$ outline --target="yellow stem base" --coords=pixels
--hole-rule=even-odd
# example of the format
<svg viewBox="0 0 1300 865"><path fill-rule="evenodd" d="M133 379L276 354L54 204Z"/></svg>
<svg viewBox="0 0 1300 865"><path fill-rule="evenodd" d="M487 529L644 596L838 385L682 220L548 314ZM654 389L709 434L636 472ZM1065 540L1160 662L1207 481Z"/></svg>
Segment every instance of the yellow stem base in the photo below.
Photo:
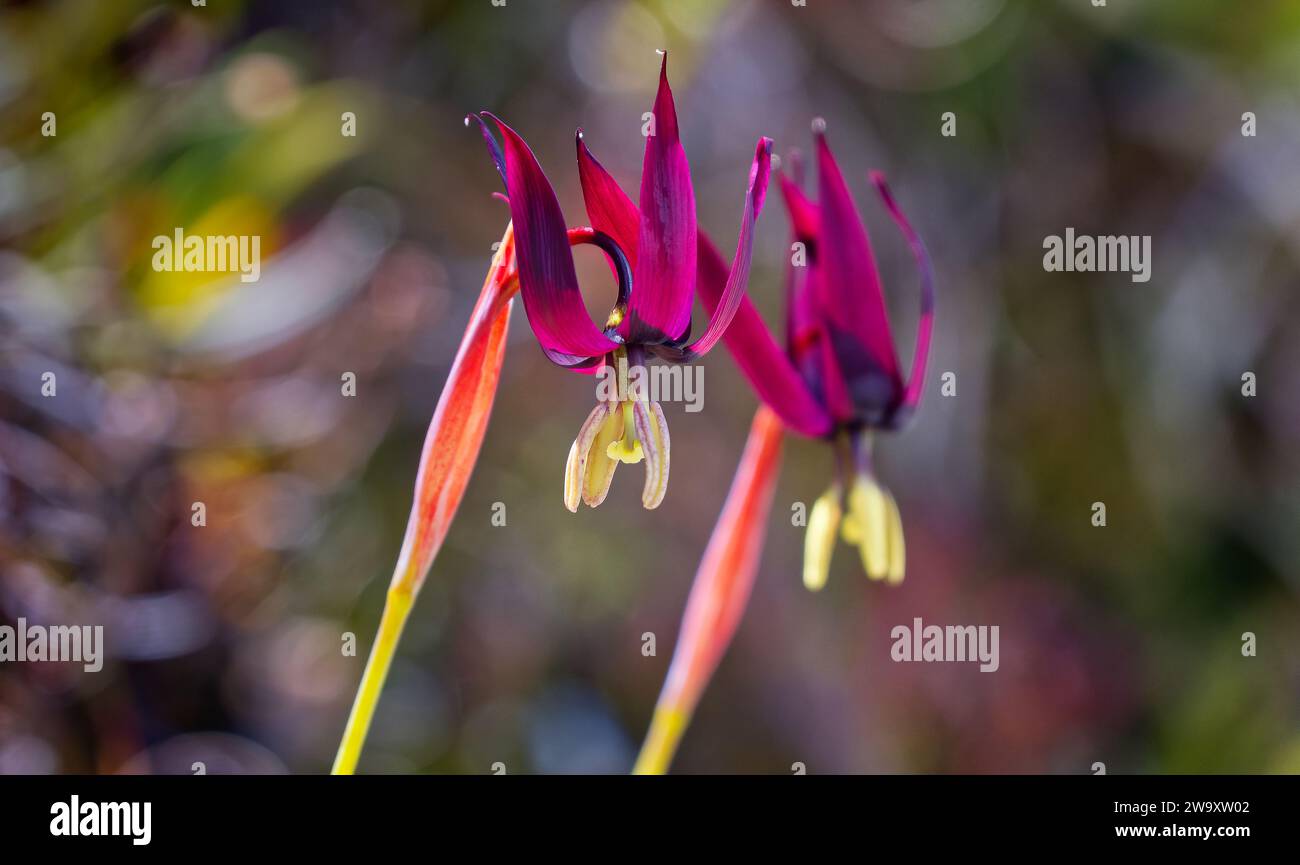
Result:
<svg viewBox="0 0 1300 865"><path fill-rule="evenodd" d="M656 707L647 737L633 770L634 775L661 775L666 773L689 721L689 715L680 709L672 706Z"/></svg>
<svg viewBox="0 0 1300 865"><path fill-rule="evenodd" d="M399 590L390 590L387 596L376 640L369 656L331 773L337 775L350 775L354 772L394 655L414 600L413 593Z"/></svg>

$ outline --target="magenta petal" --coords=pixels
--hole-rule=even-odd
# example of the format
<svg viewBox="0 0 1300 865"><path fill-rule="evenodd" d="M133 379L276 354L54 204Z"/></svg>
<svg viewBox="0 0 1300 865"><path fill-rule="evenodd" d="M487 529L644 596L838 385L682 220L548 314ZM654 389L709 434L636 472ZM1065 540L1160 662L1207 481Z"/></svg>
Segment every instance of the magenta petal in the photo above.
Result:
<svg viewBox="0 0 1300 865"><path fill-rule="evenodd" d="M622 249L630 264L635 268L640 227L640 215L634 203L591 153L587 147L583 133L579 130L576 137L577 156L583 196L591 227L612 237Z"/></svg>
<svg viewBox="0 0 1300 865"><path fill-rule="evenodd" d="M891 215L909 243L921 275L921 308L911 370L900 404L892 419L893 424L900 423L919 403L924 380L933 327L934 303L934 291L932 266L924 244L896 203L881 172L871 172L871 178Z"/></svg>
<svg viewBox="0 0 1300 865"><path fill-rule="evenodd" d="M736 362L762 401L772 408L787 427L805 436L822 437L831 431L831 420L774 340L759 314L745 294L741 293L735 313L722 337ZM698 286L701 299L709 314L714 316L723 296L728 278L728 268L713 244L702 231L699 235L699 263Z"/></svg>
<svg viewBox="0 0 1300 865"><path fill-rule="evenodd" d="M667 57L665 53L654 108L654 135L647 135L639 200L640 221L632 292L626 329L620 328L630 342L662 342L680 338L689 330L696 272L697 234L695 203L688 162L680 141L676 113L666 73Z"/></svg>
<svg viewBox="0 0 1300 865"><path fill-rule="evenodd" d="M836 424L845 424L858 420L866 419L873 423L880 423L893 405L889 401L898 393L894 387L885 392L874 394L870 400L856 399L844 372L846 368L855 368L852 358L858 347L855 341L841 337L832 325L823 319L818 322L817 331L819 338L815 346L814 359L818 373L816 382L822 403ZM813 273L814 281L821 278L821 273ZM869 403L865 408L863 402Z"/></svg>
<svg viewBox="0 0 1300 865"><path fill-rule="evenodd" d="M826 143L824 134L818 132L817 138L820 197L820 232L818 238L819 283L822 306L837 360L856 401L871 413L894 404L902 388L880 280L865 229L840 171Z"/></svg>
<svg viewBox="0 0 1300 865"><path fill-rule="evenodd" d="M471 119L476 122L484 140L494 164L504 184L508 185L504 155L499 144L484 122L481 116L471 113L465 117L465 124L468 128ZM508 204L508 197L494 192L494 196L499 197Z"/></svg>
<svg viewBox="0 0 1300 865"><path fill-rule="evenodd" d="M563 366L586 366L618 346L597 327L588 314L579 288L563 216L553 190L529 147L512 129L497 118L485 112L498 126L504 142L505 171L507 190L515 234L517 267L528 320L544 351L551 360Z"/></svg>
<svg viewBox="0 0 1300 865"><path fill-rule="evenodd" d="M818 301L821 273L811 249L808 261L804 267L789 266L787 298L787 352L799 373L835 423L844 424L857 420L858 412L849 391L831 338L830 327L823 317Z"/></svg>
<svg viewBox="0 0 1300 865"><path fill-rule="evenodd" d="M818 303L820 273L815 255L810 248L808 259L804 266L789 265L787 269L787 352L797 370L823 408L838 425L856 420L857 410L851 398L835 353L827 326Z"/></svg>
<svg viewBox="0 0 1300 865"><path fill-rule="evenodd" d="M771 139L763 137L757 143L744 202L741 226L732 263L720 296L710 309L711 317L705 332L685 350L688 355L697 356L708 352L723 335L732 321L746 290L752 257L754 226L763 205L770 176Z"/></svg>
<svg viewBox="0 0 1300 865"><path fill-rule="evenodd" d="M807 243L814 243L819 231L820 218L817 207L783 171L778 176L781 192L791 219L794 234L798 240Z"/></svg>
<svg viewBox="0 0 1300 865"><path fill-rule="evenodd" d="M802 176L802 164L792 152L790 176L780 175L780 186L792 222L792 240L806 243L804 266L789 265L787 275L787 350L796 367L835 423L841 424L853 421L857 413L831 339L831 325L827 322L823 308L822 270L819 266L818 236L822 218L817 207L802 191L796 179Z"/></svg>
<svg viewBox="0 0 1300 865"><path fill-rule="evenodd" d="M790 260L787 266L786 317L787 331L786 335L787 351L801 369L806 369L801 358L809 355L809 350L820 335L820 323L817 317L813 274L816 264L816 237L820 218L815 204L810 201L799 187L803 164L794 151L788 158L789 168L778 175L779 185L792 223ZM794 242L805 243L803 264L794 264Z"/></svg>
<svg viewBox="0 0 1300 865"><path fill-rule="evenodd" d="M809 363L813 358L820 359L820 343L824 338L814 299L815 259L809 258L802 267L790 262L786 268L786 350L807 381L814 381L820 378L820 369L817 363Z"/></svg>

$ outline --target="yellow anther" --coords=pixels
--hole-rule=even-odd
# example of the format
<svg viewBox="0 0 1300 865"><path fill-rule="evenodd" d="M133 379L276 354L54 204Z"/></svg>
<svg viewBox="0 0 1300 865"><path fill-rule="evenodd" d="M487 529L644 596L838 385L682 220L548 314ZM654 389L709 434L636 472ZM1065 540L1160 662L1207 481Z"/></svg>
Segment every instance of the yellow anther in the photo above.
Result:
<svg viewBox="0 0 1300 865"><path fill-rule="evenodd" d="M849 495L849 510L856 525L849 531L856 538L864 568L869 578L878 580L886 577L889 572L889 507L886 493L870 476L863 474L858 476Z"/></svg>
<svg viewBox="0 0 1300 865"><path fill-rule="evenodd" d="M903 530L899 511L893 496L886 491L887 502L889 511L889 562L887 580L890 584L896 585L903 581L905 565L905 548Z"/></svg>
<svg viewBox="0 0 1300 865"><path fill-rule="evenodd" d="M830 488L816 501L810 514L805 537L803 573L803 583L810 591L818 591L826 584L829 572L837 530L842 515L841 490L838 485Z"/></svg>
<svg viewBox="0 0 1300 865"><path fill-rule="evenodd" d="M861 543L862 532L857 514L853 511L850 503L850 512L844 515L840 527L841 538L846 543L853 546L857 546Z"/></svg>
<svg viewBox="0 0 1300 865"><path fill-rule="evenodd" d="M657 403L643 400L629 400L621 403L603 401L592 411L571 447L565 469L564 502L568 510L576 512L581 501L594 508L603 502L608 492L615 470L619 464L646 462L646 478L642 496L643 507L655 509L664 499L669 473L669 434L662 410Z"/></svg>
<svg viewBox="0 0 1300 865"><path fill-rule="evenodd" d="M638 449L644 443L646 475L642 496L643 506L648 509L657 508L665 496L670 472L670 437L663 411L656 401L637 401L633 409L634 424L639 442Z"/></svg>
<svg viewBox="0 0 1300 865"><path fill-rule="evenodd" d="M571 512L576 513L581 502L582 482L582 477L579 469L582 456L580 452L580 443L576 438L572 445L566 462L563 499L566 508Z"/></svg>
<svg viewBox="0 0 1300 865"><path fill-rule="evenodd" d="M624 434L623 414L609 403L600 403L588 416L570 450L565 469L564 504L571 511L576 512L580 500L592 507L598 506L607 494L618 462L606 456L608 449Z"/></svg>

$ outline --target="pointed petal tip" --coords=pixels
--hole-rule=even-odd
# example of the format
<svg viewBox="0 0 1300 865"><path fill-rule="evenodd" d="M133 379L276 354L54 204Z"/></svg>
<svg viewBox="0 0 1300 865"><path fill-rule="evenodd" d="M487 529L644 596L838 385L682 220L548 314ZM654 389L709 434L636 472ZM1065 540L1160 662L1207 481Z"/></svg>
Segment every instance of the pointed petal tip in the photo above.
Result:
<svg viewBox="0 0 1300 865"><path fill-rule="evenodd" d="M480 116L495 122L503 140L499 145L484 125L484 137L509 195L517 246L516 258L524 304L530 325L548 359L560 366L590 368L597 359L617 347L590 318L582 300L563 214L553 188L528 144L518 133L490 112L484 111Z"/></svg>
<svg viewBox="0 0 1300 865"><path fill-rule="evenodd" d="M898 407L889 423L895 429L908 418L920 402L931 340L935 300L933 267L924 242L906 217L890 189L883 173L872 169L869 176L888 212L906 239L912 251L921 279L921 314L918 322L912 367Z"/></svg>
<svg viewBox="0 0 1300 865"><path fill-rule="evenodd" d="M779 165L774 164L774 168L778 169L798 188L802 188L804 181L804 162L802 150L795 148L790 148L784 158Z"/></svg>
<svg viewBox="0 0 1300 865"><path fill-rule="evenodd" d="M652 108L653 128L646 130L641 182L638 200L639 222L634 290L629 302L629 316L619 330L629 341L657 343L684 339L689 330L696 263L697 230L695 198L687 156L682 145L674 99L666 73L666 58Z"/></svg>
<svg viewBox="0 0 1300 865"><path fill-rule="evenodd" d="M888 184L885 174L881 170L873 169L868 172L869 178L884 202L887 208L894 211L898 209L894 198Z"/></svg>
<svg viewBox="0 0 1300 865"><path fill-rule="evenodd" d="M755 219L762 211L770 179L771 172L780 160L772 154L773 146L772 139L761 136L756 146L748 192Z"/></svg>
<svg viewBox="0 0 1300 865"><path fill-rule="evenodd" d="M579 175L584 201L592 227L612 237L623 253L635 273L640 226L640 214L635 205L614 179L604 168L586 144L584 131L579 128L576 139L576 146ZM618 333L618 340L624 338Z"/></svg>
<svg viewBox="0 0 1300 865"><path fill-rule="evenodd" d="M503 131L507 127L489 113L485 111L480 113L470 113L465 116L464 121L466 128L470 128L470 121L474 120L478 125L481 133L497 171L508 190L507 168L503 151L500 144L492 134L483 119L483 115L492 118ZM502 131L503 138L506 133Z"/></svg>
<svg viewBox="0 0 1300 865"><path fill-rule="evenodd" d="M727 271L721 292L712 298L713 303L705 302L710 308L711 318L705 332L685 349L685 358L697 357L706 353L722 338L736 315L746 290L752 256L755 223L763 208L770 179L772 140L761 136L756 145L754 159L749 176L741 227L733 260Z"/></svg>
<svg viewBox="0 0 1300 865"><path fill-rule="evenodd" d="M658 86L660 91L667 89L670 90L667 75L668 49L655 49L661 60L661 66L659 76L659 81Z"/></svg>
<svg viewBox="0 0 1300 865"><path fill-rule="evenodd" d="M678 136L677 119L675 101L667 73L667 65L668 55L667 50L659 50L662 59L656 95L652 108L659 124L669 124L669 128L658 130L660 134L666 134L675 140Z"/></svg>
<svg viewBox="0 0 1300 865"><path fill-rule="evenodd" d="M484 119L491 120L497 127L500 134L504 137L510 137L517 138L522 142L523 140L514 129L490 111L484 110L470 116L477 117L486 135L487 129Z"/></svg>

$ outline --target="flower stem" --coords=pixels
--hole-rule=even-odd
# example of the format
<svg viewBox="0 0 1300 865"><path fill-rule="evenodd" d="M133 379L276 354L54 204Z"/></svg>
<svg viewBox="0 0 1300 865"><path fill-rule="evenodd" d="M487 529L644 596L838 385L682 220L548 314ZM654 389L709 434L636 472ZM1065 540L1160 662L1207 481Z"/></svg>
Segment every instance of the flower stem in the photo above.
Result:
<svg viewBox="0 0 1300 865"><path fill-rule="evenodd" d="M633 769L634 775L661 775L666 773L689 721L687 714L679 709L667 705L656 708L644 744Z"/></svg>
<svg viewBox="0 0 1300 865"><path fill-rule="evenodd" d="M409 612L448 532L481 449L504 356L512 298L520 284L515 266L513 226L508 225L496 252L426 434L407 528L387 595L375 644L371 650L331 773L350 774L354 771Z"/></svg>
<svg viewBox="0 0 1300 865"><path fill-rule="evenodd" d="M783 426L772 410L760 406L754 418L749 437L730 490L691 587L672 661L657 703L643 748L633 769L634 774L665 774L702 694L733 637L751 593L758 567L779 466Z"/></svg>
<svg viewBox="0 0 1300 865"><path fill-rule="evenodd" d="M353 704L331 774L353 774L394 655L414 600L414 595L406 591L394 589L388 592L375 643L370 654Z"/></svg>

